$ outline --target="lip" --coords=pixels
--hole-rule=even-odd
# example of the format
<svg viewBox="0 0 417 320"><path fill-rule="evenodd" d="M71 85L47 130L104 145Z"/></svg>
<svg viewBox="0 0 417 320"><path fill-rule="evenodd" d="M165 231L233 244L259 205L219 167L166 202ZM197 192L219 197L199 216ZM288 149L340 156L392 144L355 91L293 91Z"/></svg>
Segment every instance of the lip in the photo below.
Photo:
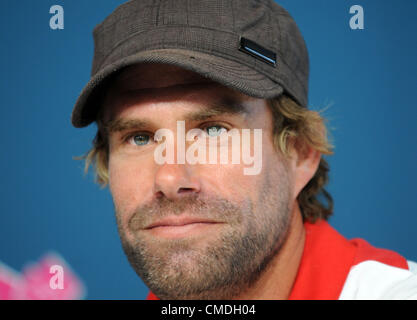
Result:
<svg viewBox="0 0 417 320"><path fill-rule="evenodd" d="M163 219L162 219L148 225L145 229L146 230L152 229L158 227L174 227L185 226L191 224L195 224L199 223L204 224L216 224L221 223L221 222L213 220L201 218L191 217L168 217Z"/></svg>
<svg viewBox="0 0 417 320"><path fill-rule="evenodd" d="M217 221L208 219L191 217L168 217L153 223L147 226L144 230L150 233L152 236L169 239L174 239L199 236L199 237L208 235L213 234L212 229L224 223Z"/></svg>

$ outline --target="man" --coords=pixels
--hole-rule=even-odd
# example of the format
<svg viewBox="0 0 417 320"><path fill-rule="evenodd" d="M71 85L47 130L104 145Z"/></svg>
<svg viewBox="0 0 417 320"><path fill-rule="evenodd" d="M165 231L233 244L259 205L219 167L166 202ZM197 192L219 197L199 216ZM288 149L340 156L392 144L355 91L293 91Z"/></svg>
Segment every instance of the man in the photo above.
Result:
<svg viewBox="0 0 417 320"><path fill-rule="evenodd" d="M95 121L99 126L93 147L86 156L86 169L93 162L99 184L109 185L114 202L119 232L124 250L133 268L151 290L149 299L362 299L417 298L417 278L414 264L394 252L373 247L361 239L347 241L325 221L332 213L332 198L324 189L328 176L328 166L322 155L332 154L321 115L307 109L308 73L308 53L303 39L294 21L284 9L272 1L250 0L228 1L162 1L140 0L121 5L94 30L95 52L91 79L82 92L73 111L72 122L75 127L84 127ZM261 166L247 175L248 158Z"/></svg>

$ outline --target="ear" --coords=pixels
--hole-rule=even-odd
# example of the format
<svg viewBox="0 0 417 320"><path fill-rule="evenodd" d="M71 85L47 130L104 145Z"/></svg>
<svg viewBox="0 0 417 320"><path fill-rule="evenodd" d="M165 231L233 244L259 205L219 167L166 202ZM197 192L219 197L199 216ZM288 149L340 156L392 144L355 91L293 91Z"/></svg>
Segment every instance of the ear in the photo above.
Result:
<svg viewBox="0 0 417 320"><path fill-rule="evenodd" d="M296 142L293 149L292 156L292 163L294 175L294 187L293 194L296 199L301 191L313 177L317 170L321 159L321 154L320 152L305 144L301 144Z"/></svg>

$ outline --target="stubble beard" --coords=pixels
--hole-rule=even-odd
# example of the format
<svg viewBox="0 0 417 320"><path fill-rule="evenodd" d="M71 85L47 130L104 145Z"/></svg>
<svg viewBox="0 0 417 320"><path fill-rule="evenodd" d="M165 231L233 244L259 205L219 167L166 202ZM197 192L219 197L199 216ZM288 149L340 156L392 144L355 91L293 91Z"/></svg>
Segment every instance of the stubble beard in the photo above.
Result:
<svg viewBox="0 0 417 320"><path fill-rule="evenodd" d="M133 269L155 295L161 299L232 299L239 296L254 284L265 270L272 259L280 250L287 237L291 210L288 180L285 175L280 184L280 192L272 192L278 188L267 182L261 191L257 207L250 201L235 203L222 198L204 199L193 197L178 201L171 201L165 198L159 201L137 209L127 225L130 231L137 230L144 226L151 217L161 218L170 214L179 214L185 210L191 215L225 221L218 235L205 240L204 245L197 245L194 238L166 239L151 238L140 232L136 232L133 241L129 241L122 226L120 217L123 213L115 206L118 229L123 249Z"/></svg>

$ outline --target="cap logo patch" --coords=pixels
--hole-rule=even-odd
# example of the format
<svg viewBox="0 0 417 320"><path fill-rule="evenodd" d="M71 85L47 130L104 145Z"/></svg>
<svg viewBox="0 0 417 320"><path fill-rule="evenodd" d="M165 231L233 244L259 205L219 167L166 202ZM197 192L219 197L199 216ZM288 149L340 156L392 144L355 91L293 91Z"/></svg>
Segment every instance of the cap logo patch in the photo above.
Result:
<svg viewBox="0 0 417 320"><path fill-rule="evenodd" d="M273 52L248 39L241 37L240 40L240 45L239 50L253 56L258 59L262 61L271 65L276 66L276 54Z"/></svg>

